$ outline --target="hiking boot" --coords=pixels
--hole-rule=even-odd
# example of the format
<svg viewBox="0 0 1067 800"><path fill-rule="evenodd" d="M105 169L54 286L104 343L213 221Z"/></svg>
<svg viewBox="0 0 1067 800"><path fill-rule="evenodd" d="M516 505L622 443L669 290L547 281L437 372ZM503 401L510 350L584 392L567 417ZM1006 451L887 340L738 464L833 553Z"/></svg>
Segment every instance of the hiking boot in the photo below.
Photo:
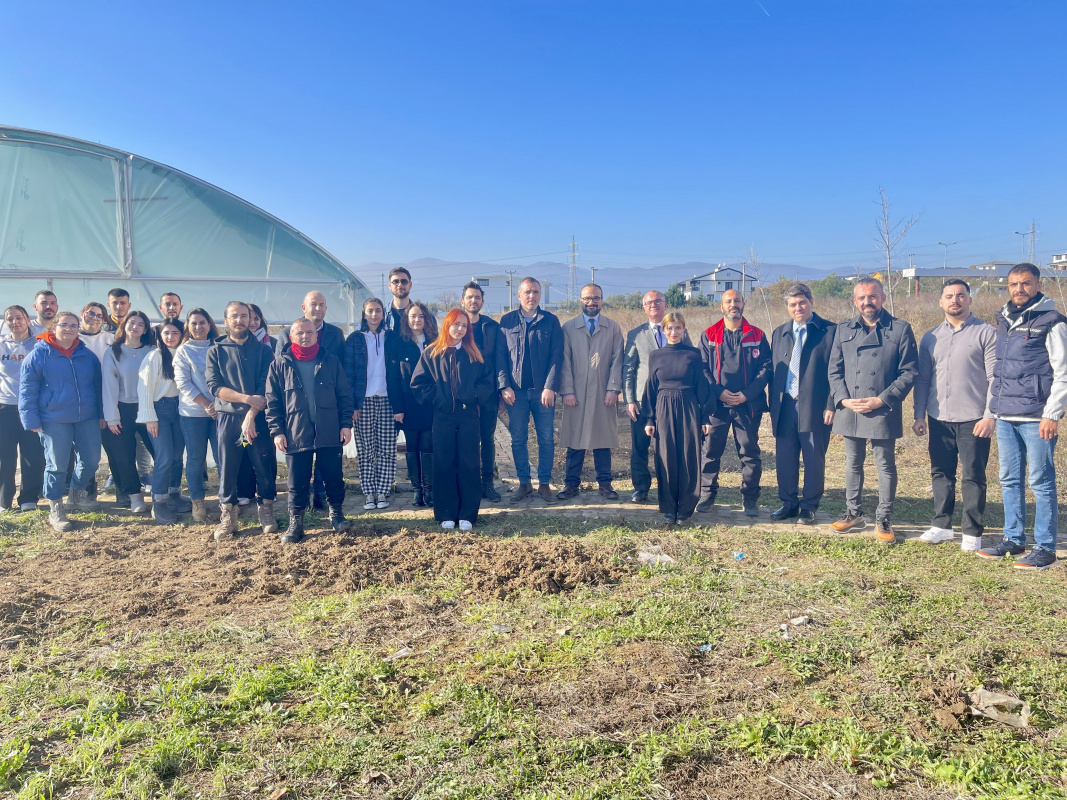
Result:
<svg viewBox="0 0 1067 800"><path fill-rule="evenodd" d="M315 510L325 510L327 507L327 503L325 495L324 493L313 493L312 504L312 508Z"/></svg>
<svg viewBox="0 0 1067 800"><path fill-rule="evenodd" d="M72 488L69 493L66 507L72 510L83 511L95 511L100 509L100 503L90 498L86 489L74 489Z"/></svg>
<svg viewBox="0 0 1067 800"><path fill-rule="evenodd" d="M280 538L282 543L299 543L304 537L304 510L298 511L289 511L289 523L287 531L282 534ZM276 524L274 529L278 530Z"/></svg>
<svg viewBox="0 0 1067 800"><path fill-rule="evenodd" d="M848 511L843 517L831 524L831 528L835 531L841 533L855 532L865 530L867 524L861 511L854 512Z"/></svg>
<svg viewBox="0 0 1067 800"><path fill-rule="evenodd" d="M279 529L274 513L273 500L268 500L264 499L260 504L258 510L258 518L264 534L277 533Z"/></svg>
<svg viewBox="0 0 1067 800"><path fill-rule="evenodd" d="M984 547L976 552L979 557L991 559L1002 558L1009 555L1015 556L1023 554L1026 551L1024 545L1015 542L1006 538L1002 538L998 543L990 547Z"/></svg>
<svg viewBox="0 0 1067 800"><path fill-rule="evenodd" d="M616 490L615 491L610 482L600 484L598 490L600 495L606 499L615 500L619 499L619 496Z"/></svg>
<svg viewBox="0 0 1067 800"><path fill-rule="evenodd" d="M750 517L756 517L759 515L757 503L755 500L743 500L743 515Z"/></svg>
<svg viewBox="0 0 1067 800"><path fill-rule="evenodd" d="M712 495L704 495L700 497L698 504L694 507L697 512L704 513L709 511L715 506L715 497Z"/></svg>
<svg viewBox="0 0 1067 800"><path fill-rule="evenodd" d="M202 499L195 499L191 501L192 507L192 516L194 523L203 524L207 522L207 515L205 501Z"/></svg>
<svg viewBox="0 0 1067 800"><path fill-rule="evenodd" d="M1018 569L1035 571L1047 569L1057 564L1057 558L1056 553L1040 547L1035 546L1028 555L1015 561L1014 568Z"/></svg>
<svg viewBox="0 0 1067 800"><path fill-rule="evenodd" d="M534 490L531 483L520 483L513 493L510 502L516 504L528 498L534 494Z"/></svg>
<svg viewBox="0 0 1067 800"><path fill-rule="evenodd" d="M548 483L540 483L538 487L538 493L546 504L555 504L556 499Z"/></svg>
<svg viewBox="0 0 1067 800"><path fill-rule="evenodd" d="M483 498L495 503L501 501L501 496L494 486L491 480L484 484L482 494Z"/></svg>
<svg viewBox="0 0 1067 800"><path fill-rule="evenodd" d="M220 503L220 521L213 532L213 538L217 541L233 537L236 533L238 529L238 522L239 510L237 504Z"/></svg>
<svg viewBox="0 0 1067 800"><path fill-rule="evenodd" d="M60 533L69 531L73 526L72 522L68 520L63 502L49 500L49 504L50 510L48 520L53 530Z"/></svg>
<svg viewBox="0 0 1067 800"><path fill-rule="evenodd" d="M895 533L892 529L889 518L879 518L876 523L876 537L878 542L886 544L893 543L896 541Z"/></svg>
<svg viewBox="0 0 1067 800"><path fill-rule="evenodd" d="M189 513L192 509L192 503L191 499L182 495L180 489L169 491L170 504L171 508L177 513Z"/></svg>
<svg viewBox="0 0 1067 800"><path fill-rule="evenodd" d="M142 493L135 493L129 495L130 508L133 513L141 514L148 511L148 506Z"/></svg>
<svg viewBox="0 0 1067 800"><path fill-rule="evenodd" d="M177 513L170 504L169 495L158 495L154 496L151 510L151 516L153 520L161 524L170 525L177 523Z"/></svg>
<svg viewBox="0 0 1067 800"><path fill-rule="evenodd" d="M556 494L556 498L563 500L571 499L580 493L579 486L575 485L565 485L563 489ZM546 485L542 483L541 487L545 487ZM538 492L541 492L540 487ZM542 491L542 497L544 494Z"/></svg>
<svg viewBox="0 0 1067 800"><path fill-rule="evenodd" d="M951 541L956 537L952 530L931 526L919 537L919 541L929 544L939 544Z"/></svg>
<svg viewBox="0 0 1067 800"><path fill-rule="evenodd" d="M342 507L339 505L334 506L330 505L329 519L333 530L338 533L350 530L350 523L344 516Z"/></svg>

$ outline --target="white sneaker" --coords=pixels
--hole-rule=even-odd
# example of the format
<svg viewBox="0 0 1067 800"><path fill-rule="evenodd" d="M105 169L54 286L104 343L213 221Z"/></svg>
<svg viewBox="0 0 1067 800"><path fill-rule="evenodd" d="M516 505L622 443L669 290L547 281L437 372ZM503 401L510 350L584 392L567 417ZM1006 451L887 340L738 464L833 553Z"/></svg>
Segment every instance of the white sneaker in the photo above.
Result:
<svg viewBox="0 0 1067 800"><path fill-rule="evenodd" d="M383 498L379 498L376 504L376 509L384 509L389 507L390 503L388 499Z"/></svg>
<svg viewBox="0 0 1067 800"><path fill-rule="evenodd" d="M144 498L141 493L130 494L130 505L132 513L145 513L149 510Z"/></svg>
<svg viewBox="0 0 1067 800"><path fill-rule="evenodd" d="M374 496L368 495L365 502L364 506L364 510L374 510L376 507L376 500Z"/></svg>
<svg viewBox="0 0 1067 800"><path fill-rule="evenodd" d="M252 499L243 497L239 497L237 505L241 507L244 507L249 505Z"/></svg>
<svg viewBox="0 0 1067 800"><path fill-rule="evenodd" d="M467 520L459 520L459 529L462 531L471 531L473 526L471 522Z"/></svg>
<svg viewBox="0 0 1067 800"><path fill-rule="evenodd" d="M20 505L20 510L24 512L30 512L35 511L39 508L37 503L24 503Z"/></svg>
<svg viewBox="0 0 1067 800"><path fill-rule="evenodd" d="M935 527L929 527L919 538L920 541L929 544L938 544L951 541L956 537L952 530Z"/></svg>
<svg viewBox="0 0 1067 800"><path fill-rule="evenodd" d="M961 550L967 552L975 552L979 550L981 546L982 540L982 536L962 535Z"/></svg>
<svg viewBox="0 0 1067 800"><path fill-rule="evenodd" d="M455 522L450 520L446 520L448 521L443 521L441 525L442 529L447 530L451 530L455 528Z"/></svg>

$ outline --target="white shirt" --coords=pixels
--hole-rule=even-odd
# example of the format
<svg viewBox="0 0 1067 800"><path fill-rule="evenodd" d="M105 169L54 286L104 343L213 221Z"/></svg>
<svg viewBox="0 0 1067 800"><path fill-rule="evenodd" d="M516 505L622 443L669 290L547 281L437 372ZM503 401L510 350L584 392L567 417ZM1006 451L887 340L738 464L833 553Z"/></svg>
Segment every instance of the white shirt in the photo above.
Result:
<svg viewBox="0 0 1067 800"><path fill-rule="evenodd" d="M363 331L367 347L368 358L367 365L367 383L365 397L380 396L387 396L385 357L384 349L385 329L383 324L377 332Z"/></svg>

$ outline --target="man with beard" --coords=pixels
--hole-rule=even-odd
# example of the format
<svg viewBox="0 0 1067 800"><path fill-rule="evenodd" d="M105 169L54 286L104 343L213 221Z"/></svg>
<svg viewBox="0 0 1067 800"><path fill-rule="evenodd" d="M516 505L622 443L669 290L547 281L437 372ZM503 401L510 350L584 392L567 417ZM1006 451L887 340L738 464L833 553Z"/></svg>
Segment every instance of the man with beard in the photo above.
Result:
<svg viewBox="0 0 1067 800"><path fill-rule="evenodd" d="M582 314L562 324L564 345L561 393L563 397L564 408L561 432L561 445L566 447L565 487L556 495L560 499L569 499L578 495L582 467L587 449L593 451L595 473L600 495L607 499L619 499L611 483L611 448L618 446L617 404L622 387L622 368L624 339L620 325L600 314L603 297L601 286L587 283L580 292Z"/></svg>
<svg viewBox="0 0 1067 800"><path fill-rule="evenodd" d="M955 503L957 464L962 461L962 550L974 552L980 548L986 499L986 472L991 440L996 421L989 409L989 398L996 360L996 334L994 328L971 313L971 297L968 284L959 278L943 285L939 305L945 313L945 321L925 334L919 343L918 372L915 383L913 432L920 437L929 432L929 450L934 501L934 516L931 527L918 538L925 543L938 544L953 540L952 519Z"/></svg>
<svg viewBox="0 0 1067 800"><path fill-rule="evenodd" d="M122 322L129 313L131 305L129 292L122 288L116 287L108 291L107 302L109 316L104 325L104 329L112 333L117 332Z"/></svg>
<svg viewBox="0 0 1067 800"><path fill-rule="evenodd" d="M740 292L731 289L722 294L720 305L724 318L708 328L701 336L701 352L713 379L713 394L720 402L711 419L711 431L705 440L702 464L701 493L696 512L707 512L713 507L718 489L721 460L731 427L742 468L741 487L743 510L746 516L757 516L762 464L758 435L762 415L767 409L767 388L771 374L771 354L765 335L743 317L745 302Z"/></svg>
<svg viewBox="0 0 1067 800"><path fill-rule="evenodd" d="M36 313L36 319L30 322L30 332L32 336L37 336L53 327L58 309L58 301L56 295L49 290L41 290L35 296L33 307Z"/></svg>
<svg viewBox="0 0 1067 800"><path fill-rule="evenodd" d="M401 320L411 304L410 293L413 287L410 271L403 267L394 267L388 275L388 283L393 299L387 311L384 323L385 329L395 331L399 336L401 329Z"/></svg>
<svg viewBox="0 0 1067 800"><path fill-rule="evenodd" d="M179 319L183 306L180 296L177 293L169 291L161 295L158 307L163 320L174 319Z"/></svg>
<svg viewBox="0 0 1067 800"><path fill-rule="evenodd" d="M831 526L840 533L863 530L866 526L861 504L867 439L871 441L878 473L879 502L876 517L877 540L883 543L894 543L895 535L891 527L892 508L897 488L897 473L895 461L895 441L903 436L902 405L914 383L917 372L917 349L911 326L883 310L885 294L880 280L866 276L856 280L853 294L857 315L838 324L829 364L829 380L836 411L832 431L845 437L846 514Z"/></svg>
<svg viewBox="0 0 1067 800"><path fill-rule="evenodd" d="M994 546L980 549L978 555L987 559L1021 555L1025 549L1025 497L1022 477L1028 470L1028 483L1035 496L1034 547L1028 555L1014 562L1015 569L1043 570L1057 564L1056 545L1058 514L1054 452L1058 434L1058 424L1067 406L1067 318L1056 310L1054 301L1042 294L1040 270L1032 263L1019 263L1008 274L1009 301L996 316L996 363L989 407L995 418L1005 519L1003 539Z"/></svg>

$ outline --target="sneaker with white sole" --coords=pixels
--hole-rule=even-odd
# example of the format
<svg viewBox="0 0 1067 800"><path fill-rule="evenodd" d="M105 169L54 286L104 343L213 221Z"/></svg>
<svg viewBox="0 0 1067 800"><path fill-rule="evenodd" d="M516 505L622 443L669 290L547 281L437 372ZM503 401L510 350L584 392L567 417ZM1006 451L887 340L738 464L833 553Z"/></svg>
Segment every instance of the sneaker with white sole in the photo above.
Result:
<svg viewBox="0 0 1067 800"><path fill-rule="evenodd" d="M446 520L441 523L442 529L447 530L451 530L455 528L455 522L450 520Z"/></svg>
<svg viewBox="0 0 1067 800"><path fill-rule="evenodd" d="M931 526L919 537L919 541L929 544L939 544L951 541L956 537L952 530Z"/></svg>
<svg viewBox="0 0 1067 800"><path fill-rule="evenodd" d="M1056 553L1036 546L1024 557L1016 560L1014 564L1014 569L1027 570L1044 570L1056 565L1058 563Z"/></svg>
<svg viewBox="0 0 1067 800"><path fill-rule="evenodd" d="M378 509L384 509L389 507L390 503L388 499L384 498L380 498L377 500L376 507Z"/></svg>
<svg viewBox="0 0 1067 800"><path fill-rule="evenodd" d="M364 510L374 510L376 507L376 500L374 496L367 496L366 501L364 504Z"/></svg>
<svg viewBox="0 0 1067 800"><path fill-rule="evenodd" d="M459 529L462 531L471 531L473 526L471 522L467 520L459 520Z"/></svg>
<svg viewBox="0 0 1067 800"><path fill-rule="evenodd" d="M981 547L983 537L963 534L961 542L961 551L968 552L977 552Z"/></svg>

